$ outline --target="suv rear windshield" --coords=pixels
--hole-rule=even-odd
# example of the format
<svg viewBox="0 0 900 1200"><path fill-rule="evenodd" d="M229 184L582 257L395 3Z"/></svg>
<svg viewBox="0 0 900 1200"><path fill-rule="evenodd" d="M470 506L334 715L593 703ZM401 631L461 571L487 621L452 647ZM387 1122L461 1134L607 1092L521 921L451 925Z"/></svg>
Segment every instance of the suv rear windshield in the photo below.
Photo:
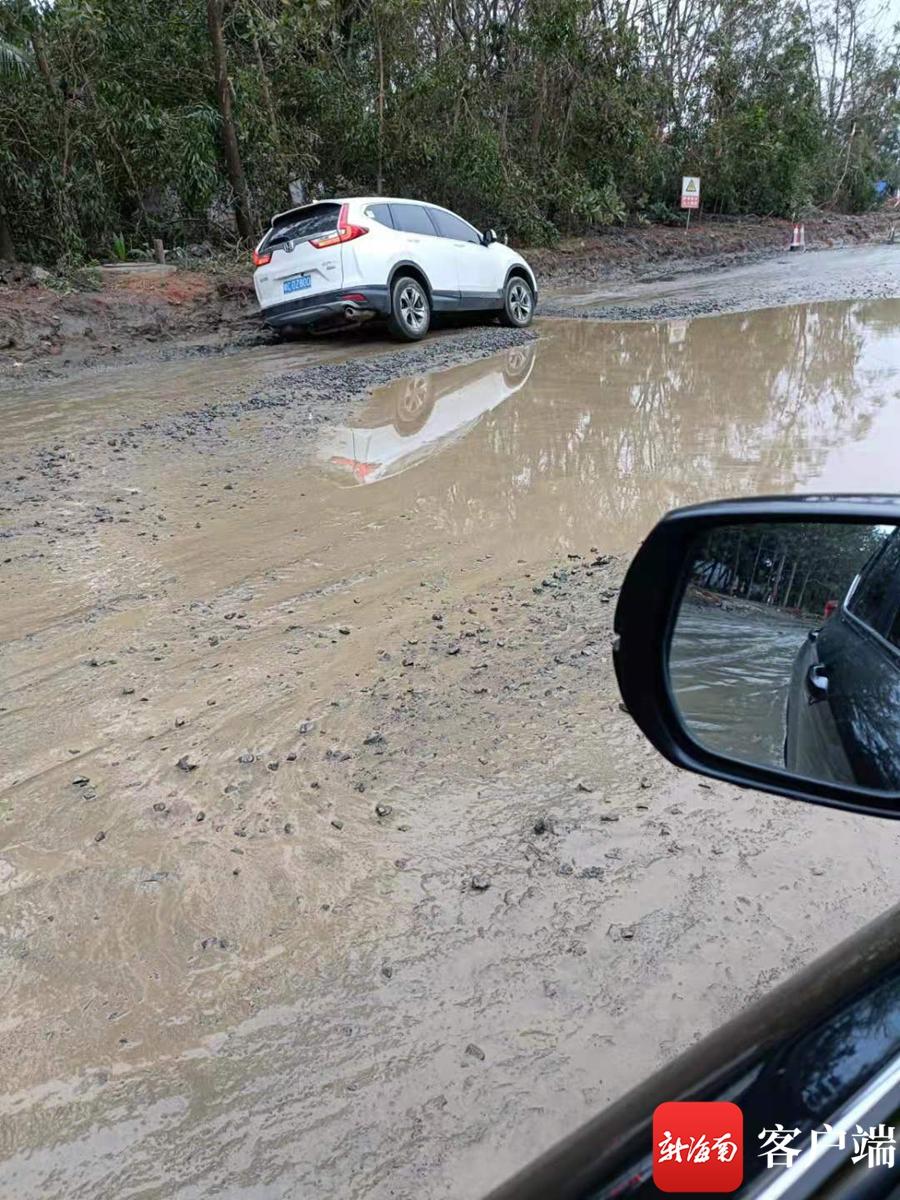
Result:
<svg viewBox="0 0 900 1200"><path fill-rule="evenodd" d="M272 249L288 241L305 241L317 235L336 229L340 213L340 205L333 203L321 203L294 210L275 219L273 226L263 245L262 249Z"/></svg>

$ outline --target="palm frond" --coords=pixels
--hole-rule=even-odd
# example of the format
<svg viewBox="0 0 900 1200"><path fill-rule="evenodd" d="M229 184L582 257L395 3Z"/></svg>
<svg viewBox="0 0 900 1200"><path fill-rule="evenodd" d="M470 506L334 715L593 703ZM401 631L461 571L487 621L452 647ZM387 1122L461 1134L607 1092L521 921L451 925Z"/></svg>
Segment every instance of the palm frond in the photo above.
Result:
<svg viewBox="0 0 900 1200"><path fill-rule="evenodd" d="M14 75L24 76L32 67L32 58L29 52L0 37L0 77Z"/></svg>

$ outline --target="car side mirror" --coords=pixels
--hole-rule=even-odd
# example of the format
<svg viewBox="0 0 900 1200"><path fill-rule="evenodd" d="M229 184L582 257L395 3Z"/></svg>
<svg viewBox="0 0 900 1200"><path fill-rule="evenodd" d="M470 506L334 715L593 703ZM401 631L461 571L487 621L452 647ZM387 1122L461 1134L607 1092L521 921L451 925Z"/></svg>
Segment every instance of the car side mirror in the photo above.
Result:
<svg viewBox="0 0 900 1200"><path fill-rule="evenodd" d="M482 244L488 246L498 240L496 232L493 228L490 228L485 231L482 236Z"/></svg>
<svg viewBox="0 0 900 1200"><path fill-rule="evenodd" d="M647 538L627 571L615 613L615 669L625 705L645 735L672 763L697 773L787 796L883 816L900 816L900 499L806 497L726 501L668 513Z"/></svg>

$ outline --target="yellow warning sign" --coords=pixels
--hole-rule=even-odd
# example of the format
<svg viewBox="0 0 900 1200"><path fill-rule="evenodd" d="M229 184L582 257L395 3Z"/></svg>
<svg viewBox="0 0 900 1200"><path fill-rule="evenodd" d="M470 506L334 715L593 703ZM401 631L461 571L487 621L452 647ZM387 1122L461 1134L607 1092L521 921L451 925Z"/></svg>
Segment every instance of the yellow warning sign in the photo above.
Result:
<svg viewBox="0 0 900 1200"><path fill-rule="evenodd" d="M682 177L681 207L688 209L695 209L699 208L700 196L700 177L686 177Z"/></svg>

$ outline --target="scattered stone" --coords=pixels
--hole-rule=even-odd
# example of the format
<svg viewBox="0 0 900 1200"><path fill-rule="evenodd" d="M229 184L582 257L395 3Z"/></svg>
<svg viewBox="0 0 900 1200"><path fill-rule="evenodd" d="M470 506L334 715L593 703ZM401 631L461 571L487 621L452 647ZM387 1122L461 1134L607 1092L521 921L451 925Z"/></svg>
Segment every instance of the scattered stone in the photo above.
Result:
<svg viewBox="0 0 900 1200"><path fill-rule="evenodd" d="M290 822L286 822L284 825L284 834L290 835L294 833L294 825Z"/></svg>
<svg viewBox="0 0 900 1200"><path fill-rule="evenodd" d="M267 769L273 772L278 770L280 764L278 760L273 760L267 763Z"/></svg>
<svg viewBox="0 0 900 1200"><path fill-rule="evenodd" d="M250 752L245 752L240 755L238 759L239 763L246 765L249 765L255 762L255 755Z"/></svg>
<svg viewBox="0 0 900 1200"><path fill-rule="evenodd" d="M307 719L300 723L298 727L298 732L301 734L306 734L312 731L315 727L315 721L311 719Z"/></svg>
<svg viewBox="0 0 900 1200"><path fill-rule="evenodd" d="M338 629L339 634L346 636L351 633L350 627L346 626L340 626Z"/></svg>
<svg viewBox="0 0 900 1200"><path fill-rule="evenodd" d="M604 823L611 823L619 821L620 817L615 814L600 814L600 821Z"/></svg>
<svg viewBox="0 0 900 1200"><path fill-rule="evenodd" d="M103 842L106 837L106 831L100 831L94 836L94 841L97 843Z"/></svg>
<svg viewBox="0 0 900 1200"><path fill-rule="evenodd" d="M186 722L186 718L182 717L176 717L174 724L176 728L181 728L185 726Z"/></svg>
<svg viewBox="0 0 900 1200"><path fill-rule="evenodd" d="M562 876L569 876L574 874L574 866L570 863L561 863L558 869L557 873Z"/></svg>
<svg viewBox="0 0 900 1200"><path fill-rule="evenodd" d="M478 1060L479 1061L484 1061L486 1056L484 1051L480 1047L473 1043L469 1043L465 1049L465 1054Z"/></svg>
<svg viewBox="0 0 900 1200"><path fill-rule="evenodd" d="M153 804L153 810L157 812L162 813L167 811L167 805L162 801L158 801Z"/></svg>
<svg viewBox="0 0 900 1200"><path fill-rule="evenodd" d="M380 818L385 818L391 815L393 810L391 805L381 803L375 804L375 813Z"/></svg>
<svg viewBox="0 0 900 1200"><path fill-rule="evenodd" d="M621 700L618 705L619 711L628 714L629 710L626 704Z"/></svg>
<svg viewBox="0 0 900 1200"><path fill-rule="evenodd" d="M491 886L491 881L490 877L482 874L476 874L471 877L469 886L472 891L481 892L488 890Z"/></svg>
<svg viewBox="0 0 900 1200"><path fill-rule="evenodd" d="M205 819L206 813L201 809L196 815L195 820L198 822L203 822Z"/></svg>
<svg viewBox="0 0 900 1200"><path fill-rule="evenodd" d="M176 764L179 769L185 772L190 772L197 769L199 765L197 762L188 755L183 755Z"/></svg>
<svg viewBox="0 0 900 1200"><path fill-rule="evenodd" d="M89 782L89 777L82 775L80 775L75 777L72 781L72 785L78 787L82 787L86 786Z"/></svg>
<svg viewBox="0 0 900 1200"><path fill-rule="evenodd" d="M287 753L286 757L286 761L291 762L296 761L298 756L296 752L291 751Z"/></svg>
<svg viewBox="0 0 900 1200"><path fill-rule="evenodd" d="M393 972L393 967L388 963L386 962L381 965L381 972L382 976L386 979L392 978Z"/></svg>
<svg viewBox="0 0 900 1200"><path fill-rule="evenodd" d="M577 783L576 788L577 791L585 793L593 793L595 790L595 784L582 780Z"/></svg>
<svg viewBox="0 0 900 1200"><path fill-rule="evenodd" d="M583 879L603 879L604 871L602 867L594 865L583 869L578 874L578 878Z"/></svg>
<svg viewBox="0 0 900 1200"><path fill-rule="evenodd" d="M383 734L380 732L375 731L366 736L363 741L363 745L374 745L383 744L386 740Z"/></svg>
<svg viewBox="0 0 900 1200"><path fill-rule="evenodd" d="M460 654L461 647L455 643L448 647L446 654L449 656L454 656Z"/></svg>
<svg viewBox="0 0 900 1200"><path fill-rule="evenodd" d="M221 937L214 936L201 939L201 947L204 951L210 949L222 949L224 950L228 948L228 943L227 939Z"/></svg>
<svg viewBox="0 0 900 1200"><path fill-rule="evenodd" d="M552 823L550 819L546 817L539 817L534 823L532 827L534 834L541 836L545 834L553 832Z"/></svg>
<svg viewBox="0 0 900 1200"><path fill-rule="evenodd" d="M343 829L343 822L336 818L330 821L331 826L337 830Z"/></svg>
<svg viewBox="0 0 900 1200"><path fill-rule="evenodd" d="M135 688L131 687L126 687L122 689L122 696L129 696L135 694Z"/></svg>

